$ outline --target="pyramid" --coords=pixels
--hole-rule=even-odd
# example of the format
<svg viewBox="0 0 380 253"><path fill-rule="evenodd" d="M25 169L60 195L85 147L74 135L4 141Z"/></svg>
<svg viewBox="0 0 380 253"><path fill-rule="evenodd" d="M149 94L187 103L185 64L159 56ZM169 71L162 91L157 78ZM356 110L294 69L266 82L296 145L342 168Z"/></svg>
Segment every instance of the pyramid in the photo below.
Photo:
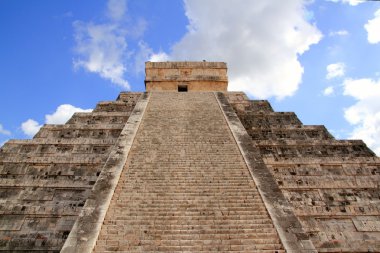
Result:
<svg viewBox="0 0 380 253"><path fill-rule="evenodd" d="M88 113L76 113L65 125L44 125L32 140L9 140L0 150L0 251L9 252L261 252L265 253L300 252L380 252L380 160L361 140L336 140L323 126L303 125L294 112L275 112L267 100L251 100L242 92L228 92L227 64L220 62L146 62L145 92L121 92L115 101L99 102L94 110Z"/></svg>

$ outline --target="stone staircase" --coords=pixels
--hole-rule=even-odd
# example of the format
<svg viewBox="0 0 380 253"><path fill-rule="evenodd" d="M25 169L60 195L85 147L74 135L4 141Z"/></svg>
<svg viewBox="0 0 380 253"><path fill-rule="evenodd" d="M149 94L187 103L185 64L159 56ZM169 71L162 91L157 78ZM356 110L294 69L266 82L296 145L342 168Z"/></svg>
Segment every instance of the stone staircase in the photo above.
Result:
<svg viewBox="0 0 380 253"><path fill-rule="evenodd" d="M293 213L300 221L305 232L310 238L318 252L344 252L348 253L369 252L380 252L380 195L379 191L380 173L380 159L360 140L337 140L322 126L307 126L302 124L296 114L288 112L274 112L268 101L249 100L242 92L229 92L225 94L247 132L252 137L252 144L258 148L265 165L271 173L285 198L291 204Z"/></svg>
<svg viewBox="0 0 380 253"><path fill-rule="evenodd" d="M285 252L276 231L228 126L214 94L210 92L199 93L152 92L149 103L114 194L93 252L196 252L200 251L215 252L225 251L232 252Z"/></svg>
<svg viewBox="0 0 380 253"><path fill-rule="evenodd" d="M44 125L32 140L10 140L0 148L0 252L59 252L66 240L74 224L102 170L105 163L132 111L142 93L128 93L122 92L116 101L100 102L93 112L83 113L75 113L71 119L64 125Z"/></svg>

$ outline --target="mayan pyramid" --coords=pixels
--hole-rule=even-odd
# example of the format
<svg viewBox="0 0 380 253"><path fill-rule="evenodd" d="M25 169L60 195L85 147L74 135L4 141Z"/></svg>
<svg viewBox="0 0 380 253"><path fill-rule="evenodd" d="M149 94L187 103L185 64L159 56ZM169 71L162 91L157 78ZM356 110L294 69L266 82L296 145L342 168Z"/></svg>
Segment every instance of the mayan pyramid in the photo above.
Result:
<svg viewBox="0 0 380 253"><path fill-rule="evenodd" d="M44 125L32 140L9 140L0 150L0 251L7 252L231 252L273 253L292 252L380 252L380 160L361 140L337 140L321 125L303 125L294 112L275 112L266 100L250 100L243 92L228 92L227 65L221 62L146 62L146 93L121 92L115 101L99 102L93 111L88 113L76 113L65 125Z"/></svg>

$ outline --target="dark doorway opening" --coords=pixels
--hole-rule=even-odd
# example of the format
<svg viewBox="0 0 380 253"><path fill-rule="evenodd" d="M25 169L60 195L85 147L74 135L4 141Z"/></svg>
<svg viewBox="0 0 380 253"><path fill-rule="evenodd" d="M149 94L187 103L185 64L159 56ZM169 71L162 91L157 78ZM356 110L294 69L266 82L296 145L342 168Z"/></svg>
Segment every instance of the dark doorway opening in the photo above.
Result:
<svg viewBox="0 0 380 253"><path fill-rule="evenodd" d="M186 85L178 85L178 92L187 92L188 90L188 86Z"/></svg>

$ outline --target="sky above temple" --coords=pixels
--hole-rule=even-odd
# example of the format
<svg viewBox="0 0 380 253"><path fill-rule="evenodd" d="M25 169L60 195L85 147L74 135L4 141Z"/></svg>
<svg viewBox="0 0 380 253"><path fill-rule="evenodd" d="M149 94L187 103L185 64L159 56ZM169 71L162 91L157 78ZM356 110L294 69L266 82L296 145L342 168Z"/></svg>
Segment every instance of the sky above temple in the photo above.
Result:
<svg viewBox="0 0 380 253"><path fill-rule="evenodd" d="M173 0L101 0L30 1L24 0L0 0L0 146L9 139L31 138L43 124L63 124L75 111L91 111L100 100L114 100L120 91L144 91L144 61L186 60L191 61L223 61L228 63L229 89L245 91L251 99L268 99L276 111L294 111L305 125L325 125L337 139L362 139L380 156L380 1L338 0L289 0L285 1L271 0L191 0L187 1Z"/></svg>

